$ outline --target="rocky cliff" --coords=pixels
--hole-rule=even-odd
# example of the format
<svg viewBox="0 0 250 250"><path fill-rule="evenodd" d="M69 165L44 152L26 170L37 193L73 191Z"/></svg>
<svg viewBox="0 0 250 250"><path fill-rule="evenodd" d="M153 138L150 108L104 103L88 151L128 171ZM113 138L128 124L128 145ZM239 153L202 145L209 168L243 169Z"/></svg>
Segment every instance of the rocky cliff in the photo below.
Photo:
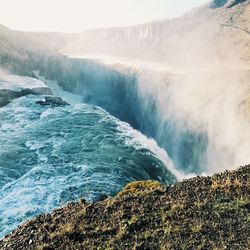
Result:
<svg viewBox="0 0 250 250"><path fill-rule="evenodd" d="M250 7L249 0L241 1L228 1L214 1L208 4L195 9L178 18L170 19L166 19L155 21L141 25L130 27L113 28L92 30L82 33L80 37L70 44L63 50L70 55L80 55L93 57L118 58L124 58L131 61L136 60L162 63L166 65L182 67L198 67L211 65L211 63L236 65L240 64L249 65L250 61L250 52L249 48L250 34Z"/></svg>
<svg viewBox="0 0 250 250"><path fill-rule="evenodd" d="M0 249L41 249L45 250L58 249L238 249L249 249L250 243L250 196L250 166L244 166L235 171L229 171L209 177L198 177L184 181L173 186L162 186L157 182L148 181L131 183L120 193L114 198L102 197L103 201L88 205L83 199L76 203L71 203L66 206L51 213L42 215L20 227L11 234L0 241Z"/></svg>

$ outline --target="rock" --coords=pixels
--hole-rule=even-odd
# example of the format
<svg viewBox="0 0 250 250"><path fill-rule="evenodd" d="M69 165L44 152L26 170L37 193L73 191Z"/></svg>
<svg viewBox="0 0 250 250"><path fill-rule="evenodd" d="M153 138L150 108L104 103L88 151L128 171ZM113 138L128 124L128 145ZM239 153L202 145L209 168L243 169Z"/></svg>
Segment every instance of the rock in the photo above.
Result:
<svg viewBox="0 0 250 250"><path fill-rule="evenodd" d="M51 96L47 96L46 95L45 100L41 100L36 102L36 104L38 104L44 106L49 106L56 107L63 106L67 106L70 104L68 103L61 98L59 97Z"/></svg>
<svg viewBox="0 0 250 250"><path fill-rule="evenodd" d="M0 107L7 105L11 100L27 95L31 94L36 95L53 95L52 91L51 91L45 83L33 78L11 75L7 75L5 76L1 76L0 79Z"/></svg>

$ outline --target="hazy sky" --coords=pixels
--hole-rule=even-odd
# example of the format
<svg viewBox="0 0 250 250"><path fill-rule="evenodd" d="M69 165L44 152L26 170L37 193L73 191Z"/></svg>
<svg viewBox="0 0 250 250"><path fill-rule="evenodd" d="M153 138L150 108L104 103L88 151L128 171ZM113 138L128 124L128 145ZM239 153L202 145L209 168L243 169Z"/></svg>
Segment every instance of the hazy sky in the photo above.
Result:
<svg viewBox="0 0 250 250"><path fill-rule="evenodd" d="M210 0L0 0L0 23L13 29L33 31L50 31L73 32L77 32L88 29L104 27L131 25L149 21L155 19L177 16L194 7L200 5L209 1Z"/></svg>

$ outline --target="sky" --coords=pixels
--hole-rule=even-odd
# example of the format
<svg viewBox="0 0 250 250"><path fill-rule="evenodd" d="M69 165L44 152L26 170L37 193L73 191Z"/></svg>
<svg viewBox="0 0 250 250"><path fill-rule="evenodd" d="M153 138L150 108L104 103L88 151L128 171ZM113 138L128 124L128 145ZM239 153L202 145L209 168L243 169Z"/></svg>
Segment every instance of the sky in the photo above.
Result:
<svg viewBox="0 0 250 250"><path fill-rule="evenodd" d="M176 17L193 8L208 2L210 0L0 0L0 24L5 25L12 29L30 31L47 31L70 32L80 32L84 30L89 29L108 27L134 25L150 21L155 19Z"/></svg>

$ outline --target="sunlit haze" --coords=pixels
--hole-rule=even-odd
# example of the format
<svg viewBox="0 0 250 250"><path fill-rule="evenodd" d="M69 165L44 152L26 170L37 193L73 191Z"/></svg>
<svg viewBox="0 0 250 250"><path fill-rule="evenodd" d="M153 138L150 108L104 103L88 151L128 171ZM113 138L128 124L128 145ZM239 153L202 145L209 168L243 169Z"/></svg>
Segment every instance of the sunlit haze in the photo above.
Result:
<svg viewBox="0 0 250 250"><path fill-rule="evenodd" d="M192 8L208 2L208 0L136 0L20 0L0 0L0 23L7 26L12 29L30 31L48 31L71 32L79 32L86 29L119 26L133 25L149 21L155 19L178 16Z"/></svg>

